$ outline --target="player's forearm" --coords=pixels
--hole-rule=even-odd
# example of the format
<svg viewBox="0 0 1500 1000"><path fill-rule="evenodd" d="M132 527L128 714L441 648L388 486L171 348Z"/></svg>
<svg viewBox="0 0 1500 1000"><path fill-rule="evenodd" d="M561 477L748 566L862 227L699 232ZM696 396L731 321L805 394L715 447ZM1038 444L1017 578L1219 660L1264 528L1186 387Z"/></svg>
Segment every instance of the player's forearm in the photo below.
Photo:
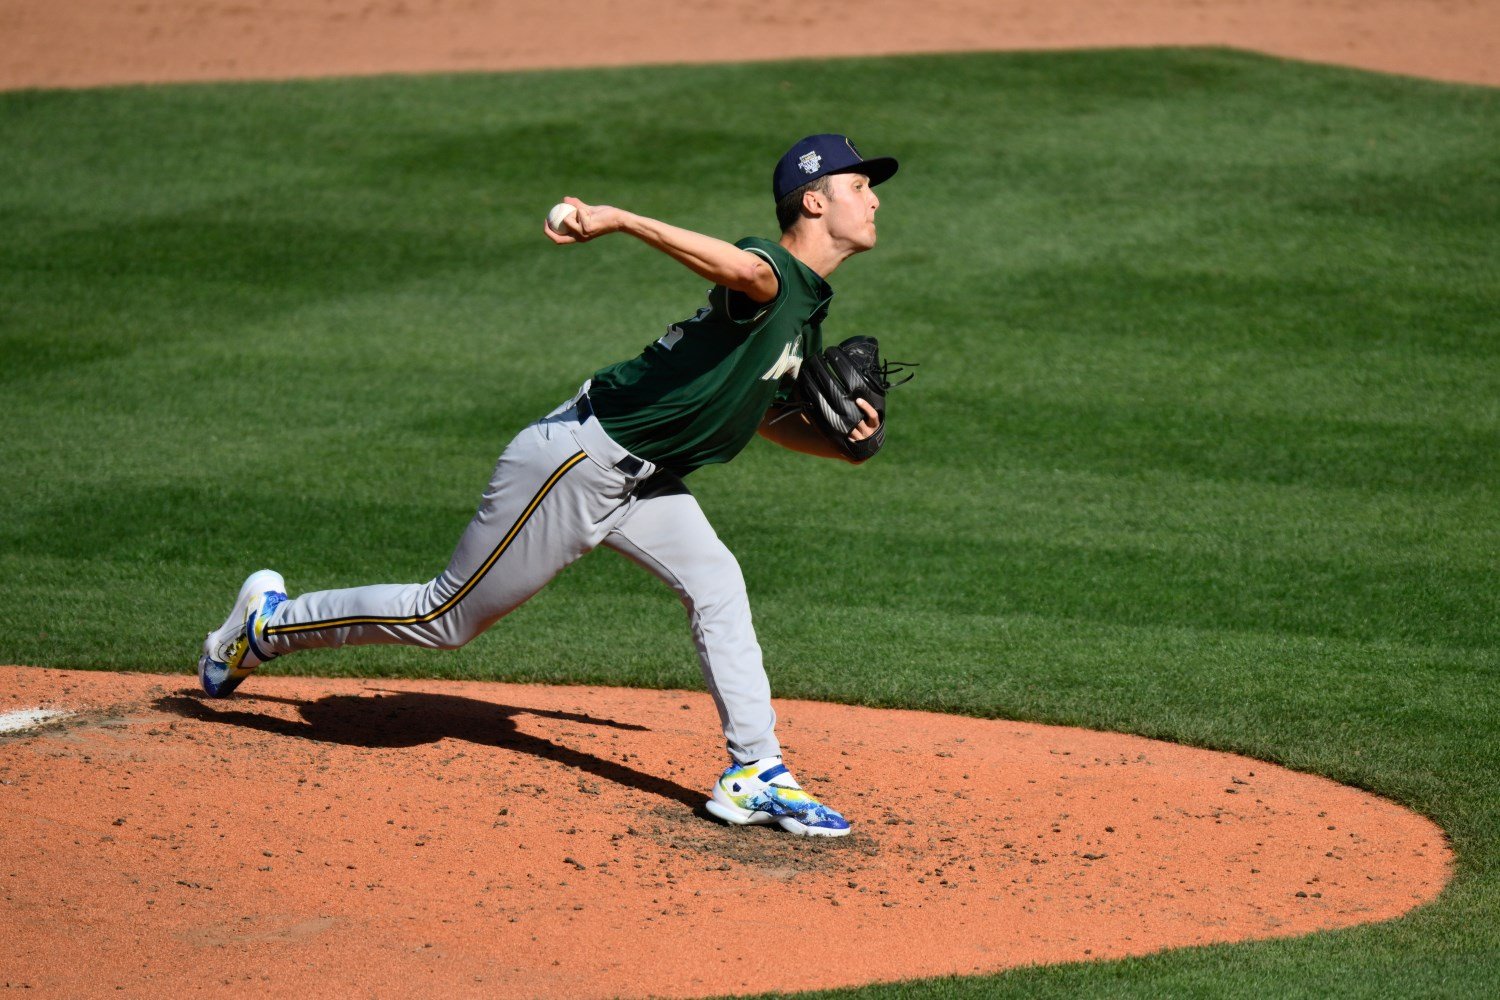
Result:
<svg viewBox="0 0 1500 1000"><path fill-rule="evenodd" d="M707 280L735 290L752 294L764 288L770 269L764 259L722 240L632 213L622 213L620 230L663 252Z"/></svg>
<svg viewBox="0 0 1500 1000"><path fill-rule="evenodd" d="M836 459L859 465L840 451L830 442L800 413L789 414L774 407L763 419L758 429L759 435L787 449L819 457Z"/></svg>

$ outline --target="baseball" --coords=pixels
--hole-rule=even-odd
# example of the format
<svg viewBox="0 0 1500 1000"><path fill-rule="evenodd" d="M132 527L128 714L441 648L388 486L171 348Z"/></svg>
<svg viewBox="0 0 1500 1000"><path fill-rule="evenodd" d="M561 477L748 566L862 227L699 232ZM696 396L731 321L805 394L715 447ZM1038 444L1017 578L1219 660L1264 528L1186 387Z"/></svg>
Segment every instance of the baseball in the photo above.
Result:
<svg viewBox="0 0 1500 1000"><path fill-rule="evenodd" d="M558 203L548 212L546 221L549 228L561 235L575 235L564 228L564 223L568 218L576 213L575 207L565 203Z"/></svg>

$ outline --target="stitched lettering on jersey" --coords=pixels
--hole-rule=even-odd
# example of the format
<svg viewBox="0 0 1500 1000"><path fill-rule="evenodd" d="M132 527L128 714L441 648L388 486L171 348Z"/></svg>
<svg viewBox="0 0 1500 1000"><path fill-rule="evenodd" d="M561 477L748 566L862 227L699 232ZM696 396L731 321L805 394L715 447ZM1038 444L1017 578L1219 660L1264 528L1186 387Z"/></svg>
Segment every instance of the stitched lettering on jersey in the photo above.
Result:
<svg viewBox="0 0 1500 1000"><path fill-rule="evenodd" d="M774 365L762 376L762 380L780 380L783 376L788 375L795 377L799 374L802 361L802 337L800 333L793 341L786 344Z"/></svg>
<svg viewBox="0 0 1500 1000"><path fill-rule="evenodd" d="M667 331L656 343L665 350L672 350L685 334L684 326L688 323L696 322L701 320L712 312L712 305L701 307L692 318L681 323L670 326Z"/></svg>

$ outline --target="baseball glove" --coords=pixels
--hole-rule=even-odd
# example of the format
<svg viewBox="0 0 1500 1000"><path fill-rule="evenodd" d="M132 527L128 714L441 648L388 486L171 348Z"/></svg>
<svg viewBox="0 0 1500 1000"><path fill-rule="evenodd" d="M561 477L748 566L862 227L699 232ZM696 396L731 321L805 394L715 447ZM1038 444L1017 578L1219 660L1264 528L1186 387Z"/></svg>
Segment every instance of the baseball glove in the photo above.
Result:
<svg viewBox="0 0 1500 1000"><path fill-rule="evenodd" d="M846 340L836 347L829 347L820 355L810 355L801 364L792 403L793 412L801 412L843 455L856 462L863 462L878 452L883 445L886 419L886 394L895 386L911 380L912 374L893 383L890 377L915 364L881 360L877 338L858 336ZM865 418L855 399L865 399L880 417L880 426L874 434L860 441L850 441L849 434Z"/></svg>

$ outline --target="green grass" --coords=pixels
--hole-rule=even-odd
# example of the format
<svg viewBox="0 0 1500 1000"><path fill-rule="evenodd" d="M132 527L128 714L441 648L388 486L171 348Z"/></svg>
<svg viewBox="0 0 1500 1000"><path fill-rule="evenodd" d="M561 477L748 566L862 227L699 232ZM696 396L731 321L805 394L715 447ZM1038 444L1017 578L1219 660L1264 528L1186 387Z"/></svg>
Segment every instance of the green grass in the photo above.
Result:
<svg viewBox="0 0 1500 1000"><path fill-rule="evenodd" d="M296 590L429 577L443 565L504 442L597 367L633 353L701 302L701 283L629 241L558 250L540 236L542 214L566 192L729 237L770 229L769 167L797 135L837 128L904 167L882 192L882 246L838 272L830 334L877 333L895 357L923 362L918 379L894 397L887 453L859 471L754 445L738 461L691 477L706 510L744 565L777 694L1085 725L1252 754L1380 792L1434 817L1453 837L1459 875L1438 902L1397 922L1308 938L836 994L840 996L1488 996L1500 977L1500 243L1500 91L1414 82L1213 50L963 57L0 94L0 462L0 661L189 672L198 640L249 569L273 564ZM426 675L689 687L700 684L680 610L662 585L612 554L591 554L510 619L458 653L368 648L284 660L293 673Z"/></svg>

